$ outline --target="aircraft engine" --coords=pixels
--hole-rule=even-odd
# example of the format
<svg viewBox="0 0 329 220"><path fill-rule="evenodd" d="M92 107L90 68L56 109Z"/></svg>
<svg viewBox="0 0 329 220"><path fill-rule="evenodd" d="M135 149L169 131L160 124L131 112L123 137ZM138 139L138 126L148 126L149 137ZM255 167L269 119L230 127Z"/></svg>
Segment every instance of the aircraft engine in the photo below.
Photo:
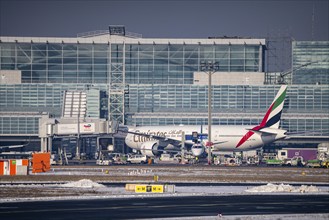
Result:
<svg viewBox="0 0 329 220"><path fill-rule="evenodd" d="M143 142L141 146L140 150L142 154L147 156L152 157L159 155L161 153L157 150L159 150L159 146L157 141L146 141L148 142Z"/></svg>
<svg viewBox="0 0 329 220"><path fill-rule="evenodd" d="M197 144L193 144L193 146L191 148L192 154L197 157L198 157L203 154L203 153L205 149L203 145L199 143L195 143Z"/></svg>

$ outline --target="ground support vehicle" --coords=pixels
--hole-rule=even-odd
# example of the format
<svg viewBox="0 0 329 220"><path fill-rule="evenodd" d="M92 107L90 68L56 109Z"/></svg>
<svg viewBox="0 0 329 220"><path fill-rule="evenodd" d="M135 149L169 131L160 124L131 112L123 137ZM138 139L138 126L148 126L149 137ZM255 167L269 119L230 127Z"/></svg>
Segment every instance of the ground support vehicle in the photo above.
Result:
<svg viewBox="0 0 329 220"><path fill-rule="evenodd" d="M112 160L106 159L105 160L99 159L100 160L96 160L96 164L99 165L104 165L108 166L108 165L112 164Z"/></svg>
<svg viewBox="0 0 329 220"><path fill-rule="evenodd" d="M144 164L148 163L148 157L145 155L138 154L136 155L128 155L127 159L127 163L136 164Z"/></svg>
<svg viewBox="0 0 329 220"><path fill-rule="evenodd" d="M166 153L162 154L161 155L160 157L155 159L154 162L160 164L173 163L177 164L179 163L179 159L177 157L173 157L169 154L164 154Z"/></svg>
<svg viewBox="0 0 329 220"><path fill-rule="evenodd" d="M328 160L321 161L321 167L325 168L329 168L329 160L327 159Z"/></svg>
<svg viewBox="0 0 329 220"><path fill-rule="evenodd" d="M220 165L221 163L221 161L219 157L214 157L213 164L216 165Z"/></svg>
<svg viewBox="0 0 329 220"><path fill-rule="evenodd" d="M318 168L322 167L321 166L321 162L323 161L319 160L315 159L317 160L308 160L306 164L307 167Z"/></svg>
<svg viewBox="0 0 329 220"><path fill-rule="evenodd" d="M96 164L99 165L107 166L113 163L113 160L109 155L107 151L100 151L99 157L96 161Z"/></svg>
<svg viewBox="0 0 329 220"><path fill-rule="evenodd" d="M260 161L259 157L257 156L250 156L252 157L247 157L247 162L246 160L247 165L259 165Z"/></svg>
<svg viewBox="0 0 329 220"><path fill-rule="evenodd" d="M284 148L280 150L279 150L274 160L269 160L265 163L268 165L273 165L292 166L305 166L309 160L313 160L317 159L317 149L315 148Z"/></svg>
<svg viewBox="0 0 329 220"><path fill-rule="evenodd" d="M322 143L318 145L318 158L316 159L321 160L321 167L328 168L329 168L329 143Z"/></svg>
<svg viewBox="0 0 329 220"><path fill-rule="evenodd" d="M109 158L112 159L114 165L115 164L127 164L127 156L125 154L119 153L111 153L110 155L109 153Z"/></svg>
<svg viewBox="0 0 329 220"><path fill-rule="evenodd" d="M196 164L200 162L200 158L193 155L187 154L189 155L185 155L185 157L184 162L190 164Z"/></svg>
<svg viewBox="0 0 329 220"><path fill-rule="evenodd" d="M281 160L290 159L291 159L295 157L302 157L304 161L312 160L317 158L317 148L284 148L280 150L279 149L276 160L277 159Z"/></svg>
<svg viewBox="0 0 329 220"><path fill-rule="evenodd" d="M61 165L61 162L58 154L51 154L50 163L52 165Z"/></svg>
<svg viewBox="0 0 329 220"><path fill-rule="evenodd" d="M242 162L241 158L235 155L221 154L215 154L213 158L213 164L216 165L233 166L239 166L243 163Z"/></svg>
<svg viewBox="0 0 329 220"><path fill-rule="evenodd" d="M276 159L267 159L265 163L266 163L267 166L281 166L284 162L282 160Z"/></svg>
<svg viewBox="0 0 329 220"><path fill-rule="evenodd" d="M304 161L304 158L300 156L294 156L293 158L284 160L282 165L287 166L296 166L301 167L306 165L306 161Z"/></svg>
<svg viewBox="0 0 329 220"><path fill-rule="evenodd" d="M241 160L239 158L235 157L229 157L225 159L224 164L226 166L240 166L241 164Z"/></svg>

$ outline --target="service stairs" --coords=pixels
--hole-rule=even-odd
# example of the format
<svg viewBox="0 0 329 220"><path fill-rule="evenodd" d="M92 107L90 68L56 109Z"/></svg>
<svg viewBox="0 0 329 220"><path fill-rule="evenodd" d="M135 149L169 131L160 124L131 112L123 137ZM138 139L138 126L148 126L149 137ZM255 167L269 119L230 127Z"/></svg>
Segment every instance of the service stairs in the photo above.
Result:
<svg viewBox="0 0 329 220"><path fill-rule="evenodd" d="M87 103L87 95L85 91L65 91L64 95L62 117L65 118L84 118L86 117Z"/></svg>

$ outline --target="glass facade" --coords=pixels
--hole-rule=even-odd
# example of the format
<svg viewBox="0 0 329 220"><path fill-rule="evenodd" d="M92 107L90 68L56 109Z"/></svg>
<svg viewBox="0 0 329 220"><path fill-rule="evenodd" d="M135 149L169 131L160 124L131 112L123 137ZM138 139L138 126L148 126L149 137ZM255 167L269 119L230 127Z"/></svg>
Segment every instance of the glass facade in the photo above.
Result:
<svg viewBox="0 0 329 220"><path fill-rule="evenodd" d="M1 111L8 112L12 111L19 112L48 112L55 117L60 117L62 113L63 93L67 90L78 90L87 91L90 89L90 85L78 84L19 84L15 85L0 85L0 107ZM93 85L93 89L101 89L105 91L107 90L106 84L104 85ZM93 107L92 102L88 103ZM90 111L93 109L89 109Z"/></svg>
<svg viewBox="0 0 329 220"><path fill-rule="evenodd" d="M142 45L136 44L85 44L23 43L0 43L0 55L1 53L0 65L2 70L22 70L22 83L99 83L110 82L109 66L118 63L124 63L125 67L125 79L127 84L193 84L193 73L200 70L199 63L203 60L210 60L219 62L220 67L219 71L230 72L262 72L262 45L248 45L244 44L232 45L185 45L163 44L159 45L151 44Z"/></svg>
<svg viewBox="0 0 329 220"><path fill-rule="evenodd" d="M126 107L126 112L182 112L186 111L191 112L207 112L208 104L208 86L190 85L131 85L129 88L129 93L126 97L126 103L130 103ZM257 112L262 113L266 111L272 102L280 86L276 85L260 86L230 85L225 86L212 86L212 102L213 112ZM294 85L288 87L287 107L286 111L291 112L315 112L326 113L329 108L329 90L328 86L298 86Z"/></svg>
<svg viewBox="0 0 329 220"><path fill-rule="evenodd" d="M1 59L0 64L2 70L22 70L22 82L25 83L100 83L107 82L108 45L61 44L45 43L41 44L27 43L2 43L0 46Z"/></svg>
<svg viewBox="0 0 329 220"><path fill-rule="evenodd" d="M137 41L114 40L110 43L107 35L106 40L95 43L87 39L86 43L79 39L54 38L56 40L33 38L29 41L0 39L0 70L21 70L22 84L0 84L0 134L19 135L38 134L38 116L18 117L1 114L1 112L23 113L34 112L47 112L56 117L60 117L62 112L63 93L68 90L80 90L87 91L87 111L90 117L109 118L109 107L114 106L124 112L125 124L130 125L207 124L208 86L194 84L194 72L200 72L200 61L212 61L219 62L219 72L264 72L264 48L262 43L243 43L251 39L234 39L230 42L221 39L216 43L203 39L198 43L186 39L186 43L170 39ZM328 59L328 42L293 42L293 84L288 86L288 95L282 121L283 128L290 131L329 130L329 116ZM280 85L213 85L213 124L244 125L259 124L277 92ZM124 93L123 106L115 106L111 101L111 96L119 83L123 83ZM310 65L299 67L311 61Z"/></svg>
<svg viewBox="0 0 329 220"><path fill-rule="evenodd" d="M329 41L292 41L292 47L293 79L292 84L320 84L329 85Z"/></svg>
<svg viewBox="0 0 329 220"><path fill-rule="evenodd" d="M207 124L207 105L208 91L207 86L191 85L166 85L160 84L144 85L130 85L125 98L126 125L133 125L202 124ZM0 111L33 112L48 112L56 117L60 117L62 109L62 101L64 90L79 90L88 91L88 99L93 100L88 103L90 114L97 114L94 108L99 105L100 111L103 118L107 115L108 84L93 84L92 90L89 84L23 84L19 85L0 85ZM213 86L213 124L234 125L255 125L259 123L273 100L279 88L279 85L250 86L239 85ZM328 133L329 123L329 87L324 85L290 85L288 89L282 124L284 128L290 131L324 130ZM23 135L31 132L37 135L39 117L35 116L27 119L7 116L0 116L0 134L16 134L21 130ZM98 99L100 103L94 103L94 97Z"/></svg>
<svg viewBox="0 0 329 220"><path fill-rule="evenodd" d="M126 113L131 116L127 120L127 124L136 125L162 125L171 124L175 125L184 124L207 124L207 114L208 92L207 86L187 85L132 85L129 89L129 95L126 96L126 103L130 103L126 107ZM255 86L232 85L230 86L213 86L212 102L213 104L213 124L218 125L256 125L260 123L280 87L279 85ZM329 86L311 85L307 86L303 85L292 85L288 87L282 123L283 128L293 132L298 132L314 130L323 130L322 135L328 135L329 121Z"/></svg>
<svg viewBox="0 0 329 220"><path fill-rule="evenodd" d="M104 119L107 115L107 107L108 105L106 95L108 88L106 84L95 84L91 86L88 84L38 84L27 84L5 85L0 85L0 134L5 135L12 135L16 134L23 135L31 135L38 136L39 120L42 112L48 112L54 117L61 117L63 100L63 93L68 90L88 91L88 99L90 99L88 103L87 117L96 117L100 116ZM33 116L28 114L33 113ZM5 114L1 113L1 112L5 112ZM9 114L11 111L12 115Z"/></svg>
<svg viewBox="0 0 329 220"><path fill-rule="evenodd" d="M0 135L4 135L2 134L14 136L15 135L20 136L24 135L29 136L37 136L39 132L39 120L40 116L31 116L23 115L7 116L0 114Z"/></svg>

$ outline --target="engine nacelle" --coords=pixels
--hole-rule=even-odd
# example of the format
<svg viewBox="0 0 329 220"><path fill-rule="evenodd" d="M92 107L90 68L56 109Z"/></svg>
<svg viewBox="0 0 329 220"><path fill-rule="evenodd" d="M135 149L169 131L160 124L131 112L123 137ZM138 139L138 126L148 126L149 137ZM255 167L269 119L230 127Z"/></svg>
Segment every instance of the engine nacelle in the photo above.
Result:
<svg viewBox="0 0 329 220"><path fill-rule="evenodd" d="M197 144L193 144L193 146L191 148L192 154L197 157L198 157L203 154L204 150L205 150L204 146L200 143L195 143Z"/></svg>
<svg viewBox="0 0 329 220"><path fill-rule="evenodd" d="M147 156L152 157L159 155L161 153L158 151L159 146L157 141L146 141L148 142L143 142L141 145L140 150L142 154Z"/></svg>

